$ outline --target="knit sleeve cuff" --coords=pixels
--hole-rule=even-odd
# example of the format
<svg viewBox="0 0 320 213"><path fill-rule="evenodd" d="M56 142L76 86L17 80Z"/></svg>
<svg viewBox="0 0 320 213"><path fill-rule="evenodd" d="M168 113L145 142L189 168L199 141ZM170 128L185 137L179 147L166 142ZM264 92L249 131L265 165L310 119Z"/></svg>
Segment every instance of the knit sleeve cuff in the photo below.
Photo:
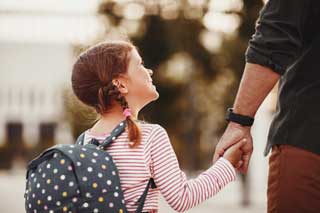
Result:
<svg viewBox="0 0 320 213"><path fill-rule="evenodd" d="M232 164L229 161L222 157L220 157L216 163L209 169L209 172L213 174L217 178L219 183L221 184L220 187L223 187L229 183L236 180L236 171Z"/></svg>
<svg viewBox="0 0 320 213"><path fill-rule="evenodd" d="M221 161L229 170L232 174L232 180L233 182L236 178L236 171L234 167L228 160L223 157L222 157L218 160L222 160Z"/></svg>

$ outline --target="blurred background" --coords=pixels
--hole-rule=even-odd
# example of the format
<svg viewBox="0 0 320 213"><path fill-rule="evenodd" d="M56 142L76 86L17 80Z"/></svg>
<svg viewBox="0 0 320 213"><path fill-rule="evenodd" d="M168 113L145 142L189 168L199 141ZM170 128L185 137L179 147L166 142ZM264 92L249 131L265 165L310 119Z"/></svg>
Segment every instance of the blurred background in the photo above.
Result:
<svg viewBox="0 0 320 213"><path fill-rule="evenodd" d="M27 162L36 156L44 149L58 143L73 143L77 136L92 125L96 117L94 111L78 102L71 92L71 68L76 56L88 46L106 39L129 39L138 47L146 66L154 71L153 78L160 96L158 100L145 107L140 114L140 119L160 124L167 129L182 169L192 178L210 166L215 147L227 124L224 119L226 108L232 106L243 71L245 61L244 54L249 40L254 31L254 26L260 10L265 2L260 0L91 0L0 0L0 190L0 213L24 212L25 169ZM248 175L238 174L237 181L229 185L219 194L188 212L266 212L266 188L268 171L267 160L263 155L269 126L275 107L277 90L273 89L258 111L252 131L255 148ZM162 198L159 212L173 212Z"/></svg>

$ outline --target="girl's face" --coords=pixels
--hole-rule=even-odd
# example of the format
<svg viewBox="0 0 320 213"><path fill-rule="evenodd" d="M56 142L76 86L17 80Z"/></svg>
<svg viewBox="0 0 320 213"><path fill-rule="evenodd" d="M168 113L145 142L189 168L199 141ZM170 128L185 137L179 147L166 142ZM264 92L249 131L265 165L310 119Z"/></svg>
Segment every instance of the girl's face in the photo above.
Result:
<svg viewBox="0 0 320 213"><path fill-rule="evenodd" d="M125 83L127 91L126 98L129 103L130 107L142 108L142 107L155 100L158 99L159 95L155 87L152 82L152 77L153 71L144 67L143 61L136 49L134 48L130 53L130 59L126 76L126 83Z"/></svg>

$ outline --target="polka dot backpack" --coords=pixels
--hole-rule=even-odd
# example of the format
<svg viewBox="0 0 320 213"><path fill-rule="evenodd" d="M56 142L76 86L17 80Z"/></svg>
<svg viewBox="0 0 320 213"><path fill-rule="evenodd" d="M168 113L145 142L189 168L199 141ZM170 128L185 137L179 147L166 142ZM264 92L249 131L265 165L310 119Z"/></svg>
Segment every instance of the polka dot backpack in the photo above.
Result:
<svg viewBox="0 0 320 213"><path fill-rule="evenodd" d="M74 145L56 145L46 150L28 164L26 177L25 206L26 212L46 212L50 213L57 212L67 212L94 213L99 212L124 213L128 212L126 208L117 168L108 152L104 150L113 140L125 130L126 122L124 121L119 124L103 142L99 143L96 139L92 139L88 144L83 145L84 133L81 134ZM142 212L143 207L148 191L150 187L155 188L155 183L151 177L143 193L137 203L138 207L136 213Z"/></svg>

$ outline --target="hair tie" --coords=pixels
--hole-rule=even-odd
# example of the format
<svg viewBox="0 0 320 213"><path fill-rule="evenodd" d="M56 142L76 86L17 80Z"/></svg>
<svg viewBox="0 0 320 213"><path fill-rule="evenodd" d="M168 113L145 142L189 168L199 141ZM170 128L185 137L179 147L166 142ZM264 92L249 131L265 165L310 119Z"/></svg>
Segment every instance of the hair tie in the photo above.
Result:
<svg viewBox="0 0 320 213"><path fill-rule="evenodd" d="M131 113L131 109L130 108L126 108L123 112L123 114L126 118L132 115Z"/></svg>

